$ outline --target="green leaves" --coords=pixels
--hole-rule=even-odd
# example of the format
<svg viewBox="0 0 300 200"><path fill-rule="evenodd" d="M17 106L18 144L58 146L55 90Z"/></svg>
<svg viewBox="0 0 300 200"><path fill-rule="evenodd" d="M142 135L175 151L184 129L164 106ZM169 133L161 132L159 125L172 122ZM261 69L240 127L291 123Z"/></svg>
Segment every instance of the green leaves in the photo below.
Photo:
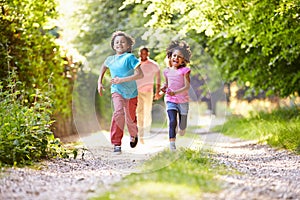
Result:
<svg viewBox="0 0 300 200"><path fill-rule="evenodd" d="M43 88L44 85L48 83L48 79L52 76L54 80L53 85L56 90L55 91L50 98L55 99L54 104L56 104L56 112L60 112L70 104L72 98L67 94L72 87L62 75L64 69L63 58L60 54L60 47L55 43L53 35L50 34L49 29L52 29L54 25L49 22L59 15L56 11L57 1L55 0L40 1L28 0L22 1L13 0L9 1L2 1L0 4L2 15L0 15L0 27L1 31L0 36L0 77L3 81L13 69L17 72L18 78L26 87L25 91L22 94L24 99L32 100L29 95L35 93L36 88ZM70 107L64 114L70 114Z"/></svg>
<svg viewBox="0 0 300 200"><path fill-rule="evenodd" d="M223 75L223 78L228 82L235 80L241 83L249 81L254 89L272 90L276 93L283 97L300 92L298 85L300 84L300 79L290 77L299 73L299 68L295 67L300 64L299 51L300 53L300 22L299 18L300 8L299 2L295 0L288 1L284 0L279 1L275 0L261 0L263 1L251 0L246 1L240 0L206 0L198 1L194 0L174 1L169 0L155 1L151 1L145 0L137 2L128 0L124 4L137 3L143 3L148 5L147 15L151 15L151 20L146 24L151 27L170 28L195 39L201 40L200 42L205 44L208 53L215 58Z"/></svg>
<svg viewBox="0 0 300 200"><path fill-rule="evenodd" d="M11 74L7 81L10 88L10 90L3 90L3 85L0 81L1 90L0 91L0 165L19 165L30 164L43 158L49 157L62 156L65 150L58 146L61 144L53 143L54 138L50 126L54 121L51 119L52 109L49 105L51 105L51 100L46 93L33 94L35 98L35 102L32 104L22 100L21 96L23 95L23 91L22 87L25 87L18 81L13 81L17 78L15 74Z"/></svg>

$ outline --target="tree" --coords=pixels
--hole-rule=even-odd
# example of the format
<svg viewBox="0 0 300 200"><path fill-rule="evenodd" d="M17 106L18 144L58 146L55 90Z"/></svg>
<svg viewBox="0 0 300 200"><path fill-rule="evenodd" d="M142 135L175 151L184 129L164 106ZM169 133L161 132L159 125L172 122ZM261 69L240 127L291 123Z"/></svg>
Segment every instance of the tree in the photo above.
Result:
<svg viewBox="0 0 300 200"><path fill-rule="evenodd" d="M240 83L256 90L268 90L269 94L274 93L283 97L300 92L300 71L299 67L300 61L299 55L300 49L300 22L299 17L300 5L299 1L293 0L263 0L259 1L255 0L204 0L200 1L196 0L185 0L181 1L171 0L154 1L144 0L139 1L131 0L126 0L124 3L125 7L132 4L147 4L146 15L152 16L147 25L151 27L163 27L179 31L181 33L192 37L198 40L203 45L205 49L217 62L223 77L227 82L236 81Z"/></svg>
<svg viewBox="0 0 300 200"><path fill-rule="evenodd" d="M48 94L51 99L53 99L53 115L62 115L63 117L70 116L71 110L71 97L70 92L72 84L63 76L64 64L64 55L61 55L60 46L55 42L56 38L50 32L54 26L47 28L47 25L58 16L56 10L57 5L55 0L40 1L28 0L20 1L16 0L0 1L0 27L1 31L0 36L0 77L1 81L5 81L10 72L14 71L17 75L18 80L21 81L26 89L20 94L20 98L27 99L29 105L35 101L31 95L38 91L42 93L52 88L54 92Z"/></svg>

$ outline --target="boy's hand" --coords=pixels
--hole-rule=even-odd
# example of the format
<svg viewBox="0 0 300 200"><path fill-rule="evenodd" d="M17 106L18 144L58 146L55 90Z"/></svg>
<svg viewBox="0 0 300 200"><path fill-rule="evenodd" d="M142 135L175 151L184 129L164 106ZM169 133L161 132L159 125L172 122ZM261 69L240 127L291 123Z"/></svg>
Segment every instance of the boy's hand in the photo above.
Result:
<svg viewBox="0 0 300 200"><path fill-rule="evenodd" d="M101 83L98 83L98 92L101 97L103 95L102 91L105 91L105 89Z"/></svg>
<svg viewBox="0 0 300 200"><path fill-rule="evenodd" d="M117 84L121 83L121 79L120 78L116 76L117 77L112 78L111 83L113 84Z"/></svg>

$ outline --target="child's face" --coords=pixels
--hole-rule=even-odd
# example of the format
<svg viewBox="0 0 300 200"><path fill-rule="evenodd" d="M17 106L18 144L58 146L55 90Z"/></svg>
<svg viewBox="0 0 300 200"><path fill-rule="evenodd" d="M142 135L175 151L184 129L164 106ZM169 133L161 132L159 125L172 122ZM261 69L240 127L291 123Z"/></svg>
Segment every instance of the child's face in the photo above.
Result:
<svg viewBox="0 0 300 200"><path fill-rule="evenodd" d="M127 41L127 39L123 36L116 36L114 40L114 46L113 44L114 50L115 50L117 54L122 54L126 52L127 52L127 51L130 47Z"/></svg>
<svg viewBox="0 0 300 200"><path fill-rule="evenodd" d="M180 53L182 52L178 50L174 50L174 52L173 52L171 57L169 58L170 62L170 65L177 68L178 67L184 63L184 57L182 53Z"/></svg>

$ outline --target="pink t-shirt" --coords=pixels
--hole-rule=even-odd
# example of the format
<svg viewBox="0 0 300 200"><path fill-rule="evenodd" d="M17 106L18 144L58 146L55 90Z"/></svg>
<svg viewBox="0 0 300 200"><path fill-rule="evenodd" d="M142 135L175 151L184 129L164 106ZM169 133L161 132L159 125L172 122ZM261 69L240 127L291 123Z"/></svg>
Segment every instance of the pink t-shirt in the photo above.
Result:
<svg viewBox="0 0 300 200"><path fill-rule="evenodd" d="M168 79L168 90L174 91L184 87L184 76L188 73L190 73L190 68L186 67L184 67L177 69L178 70L168 68L163 71L165 72L163 72L166 79L167 81ZM172 96L171 96L167 94L165 96L165 100L168 101L175 103L184 103L189 102L189 96L188 91L186 91Z"/></svg>
<svg viewBox="0 0 300 200"><path fill-rule="evenodd" d="M140 92L151 92L153 91L154 79L156 73L159 72L159 68L157 63L154 61L150 59L147 60L143 62L141 62L141 70L143 71L144 75L145 76L141 79L136 80L137 85L139 93Z"/></svg>

